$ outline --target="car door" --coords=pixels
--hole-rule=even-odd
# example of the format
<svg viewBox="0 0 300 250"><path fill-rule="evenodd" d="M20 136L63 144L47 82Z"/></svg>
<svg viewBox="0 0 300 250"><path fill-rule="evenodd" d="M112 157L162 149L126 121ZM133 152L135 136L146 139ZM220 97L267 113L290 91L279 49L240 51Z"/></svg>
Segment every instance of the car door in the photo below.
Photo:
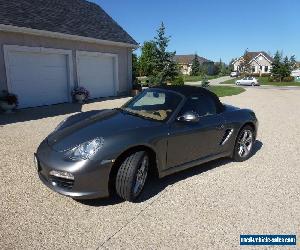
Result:
<svg viewBox="0 0 300 250"><path fill-rule="evenodd" d="M166 168L170 168L173 167L196 160L217 154L221 151L220 143L224 135L224 119L222 113L217 113L217 109L214 100L208 96L197 95L189 97L178 116L191 111L199 115L199 122L194 122L174 121L170 126L170 130L168 139L167 160Z"/></svg>
<svg viewBox="0 0 300 250"><path fill-rule="evenodd" d="M248 78L246 77L244 77L241 81L242 85L247 85Z"/></svg>
<svg viewBox="0 0 300 250"><path fill-rule="evenodd" d="M251 86L253 81L253 77L248 77L247 84L247 85Z"/></svg>

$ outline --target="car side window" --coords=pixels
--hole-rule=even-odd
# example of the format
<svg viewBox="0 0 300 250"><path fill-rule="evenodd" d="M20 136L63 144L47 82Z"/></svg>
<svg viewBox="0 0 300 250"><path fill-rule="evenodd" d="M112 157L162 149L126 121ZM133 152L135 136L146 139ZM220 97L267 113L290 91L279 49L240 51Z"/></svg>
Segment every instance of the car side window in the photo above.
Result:
<svg viewBox="0 0 300 250"><path fill-rule="evenodd" d="M200 116L212 115L217 113L217 109L214 100L208 96L200 95L195 95L190 97L189 97L182 109L180 113L181 113L182 116L185 112L191 111L195 112Z"/></svg>

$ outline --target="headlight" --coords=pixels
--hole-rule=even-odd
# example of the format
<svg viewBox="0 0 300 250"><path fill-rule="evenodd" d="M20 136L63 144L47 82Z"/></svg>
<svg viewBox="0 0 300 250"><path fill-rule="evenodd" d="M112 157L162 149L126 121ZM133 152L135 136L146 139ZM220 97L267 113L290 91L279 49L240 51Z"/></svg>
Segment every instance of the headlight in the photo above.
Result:
<svg viewBox="0 0 300 250"><path fill-rule="evenodd" d="M72 149L67 153L69 158L73 160L85 160L89 159L97 152L101 149L104 143L104 140L101 136L100 138L96 138L92 140L85 142L77 146Z"/></svg>

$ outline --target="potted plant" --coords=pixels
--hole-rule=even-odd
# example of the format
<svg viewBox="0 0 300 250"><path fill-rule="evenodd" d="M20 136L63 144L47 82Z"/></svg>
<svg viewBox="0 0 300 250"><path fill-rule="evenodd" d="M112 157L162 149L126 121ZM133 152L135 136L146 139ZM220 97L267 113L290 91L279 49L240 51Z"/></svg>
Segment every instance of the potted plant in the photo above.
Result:
<svg viewBox="0 0 300 250"><path fill-rule="evenodd" d="M3 91L2 97L0 97L0 106L5 112L6 113L11 113L18 105L18 99L17 95L10 93L6 91Z"/></svg>
<svg viewBox="0 0 300 250"><path fill-rule="evenodd" d="M142 86L138 83L134 83L132 86L131 95L134 96L138 95L142 90Z"/></svg>
<svg viewBox="0 0 300 250"><path fill-rule="evenodd" d="M79 87L77 88L76 88L72 91L72 95L75 100L79 103L83 103L85 100L89 98L89 91L87 90L83 87Z"/></svg>

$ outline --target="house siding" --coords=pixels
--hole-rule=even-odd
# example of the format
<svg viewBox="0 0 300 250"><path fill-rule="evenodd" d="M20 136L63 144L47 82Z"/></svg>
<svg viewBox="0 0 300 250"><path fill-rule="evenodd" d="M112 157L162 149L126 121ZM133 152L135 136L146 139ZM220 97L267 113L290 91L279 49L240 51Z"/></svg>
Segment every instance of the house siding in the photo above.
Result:
<svg viewBox="0 0 300 250"><path fill-rule="evenodd" d="M65 39L60 39L38 36L24 34L18 33L6 32L0 31L0 90L7 90L7 85L5 65L4 58L4 52L3 45L13 45L33 47L39 47L70 50L72 51L74 74L74 81L76 86L78 84L76 62L76 51L82 51L97 52L117 54L118 56L118 67L119 89L119 94L129 93L128 92L131 86L131 73L132 75L131 60L132 50L129 48L123 47L102 45L91 43L77 41L73 41Z"/></svg>
<svg viewBox="0 0 300 250"><path fill-rule="evenodd" d="M252 73L260 74L258 73L266 74L270 74L271 64L263 55L261 60L259 60L259 56L260 57L259 55L256 59L251 61L251 66L255 66L255 72ZM239 67L241 63L241 59L240 59L234 63L234 70L237 71L238 71L238 65ZM268 72L265 72L264 67L267 66L268 66ZM262 70L260 70L260 66L262 66Z"/></svg>

